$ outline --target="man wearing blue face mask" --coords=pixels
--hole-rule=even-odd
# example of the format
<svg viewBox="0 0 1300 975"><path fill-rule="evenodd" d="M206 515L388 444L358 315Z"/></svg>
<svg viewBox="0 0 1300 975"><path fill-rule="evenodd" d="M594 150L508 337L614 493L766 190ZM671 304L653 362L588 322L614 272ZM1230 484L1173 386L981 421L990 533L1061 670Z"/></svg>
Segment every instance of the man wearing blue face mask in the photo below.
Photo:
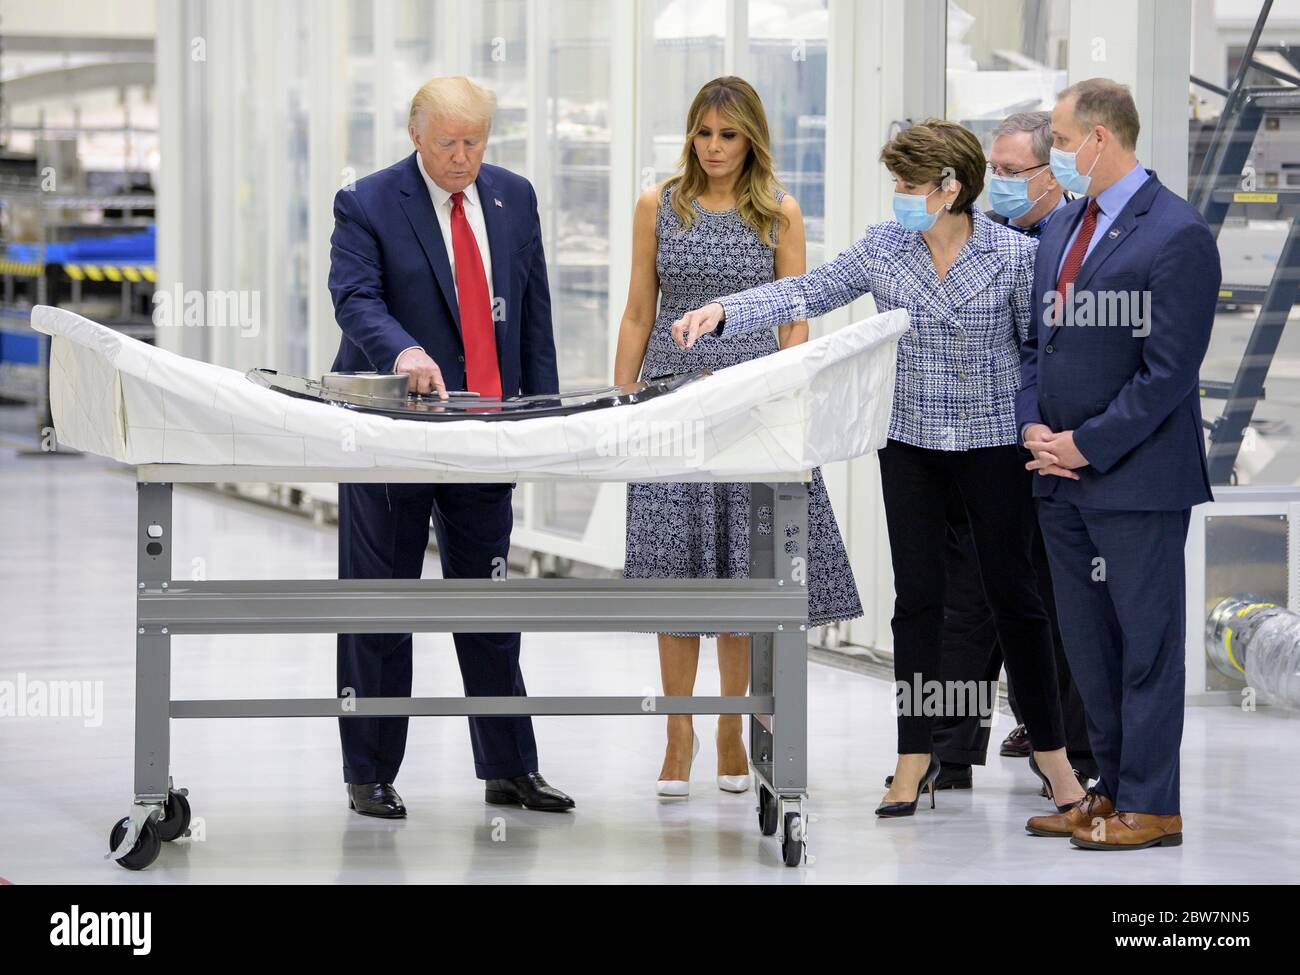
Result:
<svg viewBox="0 0 1300 975"><path fill-rule="evenodd" d="M989 152L989 188L990 218L1032 237L1040 235L1047 221L1072 199L1052 174L1049 155L1052 145L1050 112L1018 112L1003 120L994 130Z"/></svg>
<svg viewBox="0 0 1300 975"><path fill-rule="evenodd" d="M1066 189L1085 195L1052 219L1039 242L1033 291L1035 318L1024 346L1016 418L1036 476L1034 485L1066 652L1082 698L1100 777L1096 789L1064 814L1030 819L1029 832L1068 837L1084 849L1130 850L1182 844L1178 772L1185 688L1185 540L1192 506L1211 499L1199 401L1199 372L1214 321L1221 270L1214 237L1199 213L1138 163L1135 152L1140 120L1129 89L1107 79L1089 79L1062 91L1052 114L1051 170Z"/></svg>

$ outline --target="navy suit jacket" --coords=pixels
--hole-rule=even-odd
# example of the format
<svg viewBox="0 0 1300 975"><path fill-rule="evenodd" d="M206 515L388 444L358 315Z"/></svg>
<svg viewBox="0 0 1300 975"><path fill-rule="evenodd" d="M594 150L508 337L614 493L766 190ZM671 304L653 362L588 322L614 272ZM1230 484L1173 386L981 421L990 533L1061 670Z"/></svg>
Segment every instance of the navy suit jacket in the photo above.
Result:
<svg viewBox="0 0 1300 975"><path fill-rule="evenodd" d="M367 176L335 195L329 285L337 321L344 334L332 369L391 372L401 350L420 345L439 366L449 391L466 389L466 373L455 284L439 224L414 153L394 165ZM548 283L535 193L529 181L500 167L482 164L475 184L482 205L491 256L495 330L503 397L559 392Z"/></svg>
<svg viewBox="0 0 1300 975"><path fill-rule="evenodd" d="M1048 475L1034 477L1034 496L1048 496L1083 507L1122 510L1179 510L1213 499L1206 464L1199 396L1199 369L1208 347L1222 273L1215 240L1204 220L1188 202L1163 186L1152 171L1085 260L1075 281L1076 304L1084 292L1093 292L1098 308L1119 293L1138 293L1146 315L1129 326L1048 325L1045 314L1065 246L1087 207L1087 196L1071 203L1048 223L1038 245L1033 291L1034 320L1022 349L1021 382L1017 398L1017 426L1041 422L1055 431L1074 430L1075 444L1089 463L1078 471L1079 481Z"/></svg>

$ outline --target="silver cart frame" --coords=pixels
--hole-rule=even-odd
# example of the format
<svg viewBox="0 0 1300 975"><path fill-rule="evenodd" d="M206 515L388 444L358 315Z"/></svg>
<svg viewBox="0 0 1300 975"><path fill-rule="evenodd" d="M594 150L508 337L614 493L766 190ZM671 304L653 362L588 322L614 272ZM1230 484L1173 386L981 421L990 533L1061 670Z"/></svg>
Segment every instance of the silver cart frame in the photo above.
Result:
<svg viewBox="0 0 1300 975"><path fill-rule="evenodd" d="M573 579L188 581L172 577L173 485L177 483L503 482L536 479L515 474L465 472L450 476L437 472L386 469L284 468L244 466L147 465L137 468L137 595L134 799L129 815L115 824L107 857L136 870L157 857L161 842L183 835L190 819L187 791L173 788L169 757L172 718L481 715L750 714L750 759L756 782L760 830L765 836L781 832L784 863L796 867L806 856L807 738L807 484L811 473L725 479L752 483L750 536L751 574L746 580L581 580ZM752 634L750 694L741 696L319 698L218 700L173 700L170 693L171 639L175 635L263 633L479 632L500 631L746 631Z"/></svg>

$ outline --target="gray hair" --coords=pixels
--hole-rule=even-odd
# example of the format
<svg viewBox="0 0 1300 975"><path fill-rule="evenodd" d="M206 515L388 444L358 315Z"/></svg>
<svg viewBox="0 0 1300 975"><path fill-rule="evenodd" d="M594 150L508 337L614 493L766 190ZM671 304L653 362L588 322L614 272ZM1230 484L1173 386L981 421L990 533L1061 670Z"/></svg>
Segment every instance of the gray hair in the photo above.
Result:
<svg viewBox="0 0 1300 975"><path fill-rule="evenodd" d="M994 140L1003 136L1025 131L1031 134L1032 150L1035 157L1041 164L1049 162L1052 143L1051 126L1051 113L1046 111L1015 113L1004 119L993 131L992 136Z"/></svg>

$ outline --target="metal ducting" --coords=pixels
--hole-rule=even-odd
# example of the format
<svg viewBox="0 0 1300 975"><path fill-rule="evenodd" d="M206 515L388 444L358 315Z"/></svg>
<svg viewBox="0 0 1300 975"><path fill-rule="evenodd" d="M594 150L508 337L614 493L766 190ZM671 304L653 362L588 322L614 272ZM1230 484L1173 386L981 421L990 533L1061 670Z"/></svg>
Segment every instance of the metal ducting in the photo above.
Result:
<svg viewBox="0 0 1300 975"><path fill-rule="evenodd" d="M1208 656L1221 673L1266 694L1273 703L1300 709L1300 615L1274 603L1263 601L1249 594L1239 594L1225 599L1215 606L1207 619L1206 642Z"/></svg>

